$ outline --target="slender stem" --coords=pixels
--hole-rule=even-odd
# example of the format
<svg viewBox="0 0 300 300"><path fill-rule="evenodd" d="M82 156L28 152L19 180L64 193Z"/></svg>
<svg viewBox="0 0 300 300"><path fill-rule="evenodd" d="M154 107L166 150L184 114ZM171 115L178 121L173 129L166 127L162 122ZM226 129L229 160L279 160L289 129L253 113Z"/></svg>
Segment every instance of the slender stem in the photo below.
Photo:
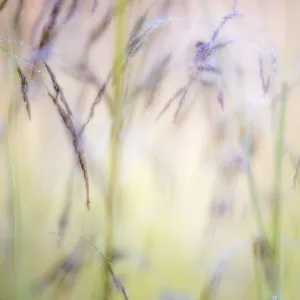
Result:
<svg viewBox="0 0 300 300"><path fill-rule="evenodd" d="M282 171L282 163L284 151L284 134L286 114L287 100L287 87L284 83L282 89L281 101L280 114L279 119L278 130L275 142L275 167L274 190L274 196L275 200L273 214L273 241L274 261L274 265L277 273L276 280L276 292L279 300L281 297L281 239L281 193Z"/></svg>
<svg viewBox="0 0 300 300"><path fill-rule="evenodd" d="M250 164L249 163L249 168L247 173L248 177L248 182L251 196L253 208L254 208L255 218L261 234L263 237L268 238L267 233L264 226L260 207L258 197L253 175Z"/></svg>
<svg viewBox="0 0 300 300"><path fill-rule="evenodd" d="M252 204L254 211L255 220L259 229L260 233L263 237L267 239L268 237L267 232L265 228L261 211L257 189L253 174L251 161L250 146L246 136L242 136L242 143L244 150L246 154L248 164L247 173L247 178L250 195Z"/></svg>
<svg viewBox="0 0 300 300"><path fill-rule="evenodd" d="M10 134L8 134L6 143L7 163L7 169L9 192L9 209L11 220L11 231L12 237L13 259L14 278L16 290L14 291L15 295L15 300L21 295L22 287L21 264L22 250L22 220L20 202L20 196L19 191L18 178L15 165L15 158L13 142ZM10 104L10 111L14 110L14 104Z"/></svg>
<svg viewBox="0 0 300 300"><path fill-rule="evenodd" d="M258 198L257 191L252 171L251 166L250 157L249 159L249 164L247 173L248 181L252 204L254 211L255 219L261 235L265 238L268 238L264 225ZM257 288L257 295L259 300L263 300L263 293L261 277L261 273L258 265L256 260L254 259L255 276Z"/></svg>
<svg viewBox="0 0 300 300"><path fill-rule="evenodd" d="M256 260L254 259L253 261L254 263L255 277L257 289L257 294L258 300L262 300L264 299L263 286L262 282L261 273L259 266Z"/></svg>
<svg viewBox="0 0 300 300"><path fill-rule="evenodd" d="M122 147L121 136L123 125L123 117L122 113L123 105L122 96L123 88L124 68L122 68L123 60L123 51L124 47L123 44L125 17L124 19L125 6L128 1L119 0L116 7L116 20L115 43L115 55L113 71L114 90L114 94L112 106L112 125L110 141L110 182L106 201L106 207L107 225L105 247L105 256L111 265L112 263L112 259L114 243L114 210L117 200L119 185L120 161L120 155ZM110 284L110 274L106 267L104 267L104 283L103 300L109 300L111 291Z"/></svg>
<svg viewBox="0 0 300 300"><path fill-rule="evenodd" d="M257 189L253 174L251 163L250 146L247 140L244 138L242 142L245 151L247 156L248 165L247 176L248 185L252 204L254 210L254 214L255 220L259 229L260 234L264 239L268 240L268 236L264 224L260 206L258 192L257 194ZM259 300L263 300L264 298L262 279L261 272L258 264L254 255L254 263L255 277L257 289L257 296Z"/></svg>
<svg viewBox="0 0 300 300"><path fill-rule="evenodd" d="M9 131L6 138L5 145L7 159L7 168L9 192L8 198L9 212L11 220L12 243L13 253L13 261L14 277L13 279L15 288L13 289L14 299L19 299L21 298L25 300L30 298L28 290L26 272L27 274L24 244L24 234L22 214L21 203L20 178L19 180L18 168L16 164L16 159L15 148L12 136ZM18 107L18 96L13 88L8 113L8 123L11 124L10 131L14 130L12 119L15 117ZM7 64L11 65L9 68L9 79L12 85L15 83L16 77L16 69L14 61L9 60ZM18 48L16 45L10 50L14 53L18 53Z"/></svg>

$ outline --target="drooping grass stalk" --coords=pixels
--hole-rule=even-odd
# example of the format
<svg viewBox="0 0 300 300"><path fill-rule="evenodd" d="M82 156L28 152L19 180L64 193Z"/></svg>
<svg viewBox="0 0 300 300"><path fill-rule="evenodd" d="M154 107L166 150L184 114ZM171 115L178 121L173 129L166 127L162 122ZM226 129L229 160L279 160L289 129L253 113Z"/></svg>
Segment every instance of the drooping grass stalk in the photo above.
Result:
<svg viewBox="0 0 300 300"><path fill-rule="evenodd" d="M120 182L119 183L120 173L120 162L122 145L121 136L123 125L123 87L124 73L125 69L122 67L124 60L124 52L123 51L125 43L124 42L125 16L124 16L126 8L127 0L118 0L116 7L115 16L116 27L115 28L115 43L114 41L115 52L113 70L113 80L114 84L113 99L111 114L112 124L110 140L110 146L109 183L109 187L106 202L106 227L105 256L109 263L112 264L114 241L114 211L116 204ZM103 278L104 286L103 295L101 299L106 300L110 298L111 289L110 282L110 274L108 268L103 269L104 274Z"/></svg>
<svg viewBox="0 0 300 300"><path fill-rule="evenodd" d="M274 254L274 264L276 272L276 284L275 288L278 299L282 299L281 272L281 232L281 194L282 172L282 165L284 150L284 139L285 125L287 102L287 86L283 83L282 89L280 110L279 114L279 118L278 129L275 141L275 163L274 186L274 207L272 219L273 223L273 245L272 243Z"/></svg>

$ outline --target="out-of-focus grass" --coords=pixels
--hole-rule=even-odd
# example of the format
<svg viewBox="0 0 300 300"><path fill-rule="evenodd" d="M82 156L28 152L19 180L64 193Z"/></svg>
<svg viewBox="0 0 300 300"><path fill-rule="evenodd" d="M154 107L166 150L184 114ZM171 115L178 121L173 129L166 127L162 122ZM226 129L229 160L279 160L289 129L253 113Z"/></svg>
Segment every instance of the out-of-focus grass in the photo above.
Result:
<svg viewBox="0 0 300 300"><path fill-rule="evenodd" d="M298 11L291 5L274 26L272 18L286 7L265 2L263 8L256 7L253 3L241 2L238 7L244 13L244 17L227 24L223 32L230 37L240 33L241 41L215 54L224 74L224 112L219 106L215 88L193 86L183 109L196 102L183 123L172 124L176 102L156 123L156 118L167 100L186 82L188 65L193 54L195 42L203 38L208 39L222 17L227 13L231 4L215 1L206 4L211 13L191 1L187 4L188 10L177 4L167 13L175 19L156 33L156 39L148 47L149 57L140 53L133 59L125 75L131 85L145 79L157 58L171 51L172 56L171 67L155 98L155 105L145 113L141 104L145 97L141 95L136 102L136 111L122 140L123 160L118 166L120 173L120 195L115 196L118 204L113 213L116 219L111 224L119 257L112 261L113 270L123 283L130 299L178 299L209 299L258 299L253 260L252 242L259 233L246 171L235 165L246 161L240 139L254 132L255 153L250 162L260 211L267 234L271 234L272 208L280 198L281 243L276 242L284 261L279 287L286 299L297 299L299 256L298 258L299 222L298 187L293 191L293 179L298 158L298 89L288 94L286 118L285 145L282 169L279 182L281 186L280 197L274 193L273 182L275 171L273 133L268 131L272 114L267 100L280 94L282 74L288 56L289 64L287 80L297 81L293 66L298 60L294 55L298 46L290 28L287 34L280 31L291 11ZM86 211L84 182L79 168L74 167L74 154L65 129L43 86L34 86L32 80L29 94L32 108L32 121L28 120L25 109L22 105L6 135L1 140L1 171L0 184L1 206L1 298L6 299L27 299L28 285L39 286L47 274L63 261L68 261L70 270L62 269L69 278L71 287L50 283L37 299L91 299L102 294L104 268L99 251L104 253L108 222L105 201L112 182L110 175L110 125L104 101L98 107L94 118L86 129L83 142L91 189L91 211ZM72 108L76 113L76 121L79 125L84 121L95 93L96 88L86 88L79 112L75 110L81 83L67 76L58 66L63 63L71 65L80 60L83 41L96 20L82 15L63 28L56 44L63 56L62 62L54 51L49 60ZM270 72L270 48L253 25L262 10L266 13L265 19L267 36L275 42L279 72L272 77L268 98L263 98L260 81L257 48L245 40L257 40L259 51L265 62L265 76ZM114 30L112 25L91 51L90 64L93 71L104 80L113 60ZM17 74L13 79L4 73L1 83L1 113L5 124L7 116L7 108L13 101L22 104ZM263 299L274 295L265 270L276 271L266 247L259 243L261 257L255 259L261 284ZM72 261L68 255L76 248L80 235L88 238L90 234L98 234L85 251ZM59 236L59 219L68 198L72 198L65 235ZM126 14L131 27L142 9L139 3ZM211 15L214 26L204 27L191 19ZM219 134L218 122L223 119L224 135ZM21 262L15 273L13 255ZM191 18L185 21L174 18L182 14ZM105 14L104 4L99 4L99 15ZM297 17L293 15L291 27L296 29ZM122 299L123 295L114 291L113 299ZM18 235L13 241L12 220ZM3 66L11 66L3 54ZM158 17L151 11L149 22ZM285 54L284 49L287 42L291 51ZM83 265L77 263L84 257L88 258ZM18 211L7 210L12 204ZM23 61L22 65L28 72L28 66ZM121 96L116 91L115 100ZM4 48L9 42L1 42ZM133 99L128 97L129 106Z"/></svg>

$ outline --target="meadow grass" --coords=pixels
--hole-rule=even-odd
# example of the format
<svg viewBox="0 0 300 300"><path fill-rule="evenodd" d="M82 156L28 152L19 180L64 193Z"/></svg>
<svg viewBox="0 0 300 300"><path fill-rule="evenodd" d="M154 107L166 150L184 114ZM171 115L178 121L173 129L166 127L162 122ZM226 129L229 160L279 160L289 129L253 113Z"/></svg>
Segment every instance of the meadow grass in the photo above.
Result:
<svg viewBox="0 0 300 300"><path fill-rule="evenodd" d="M46 5L36 2L38 14L26 29L28 3L24 1L1 1L0 10L5 24L0 42L3 71L2 78L0 150L1 162L0 195L2 199L0 299L158 299L162 300L187 299L296 299L298 294L299 236L297 175L299 167L297 132L297 62L297 44L292 33L297 24L297 2L290 0L273 6L266 2L254 9L251 3L235 2L156 1L152 3L130 0L119 0L106 3L56 0ZM256 26L260 21L257 12L266 12L268 8L284 11L279 26L287 28L279 38L272 30L266 17L264 26Z"/></svg>

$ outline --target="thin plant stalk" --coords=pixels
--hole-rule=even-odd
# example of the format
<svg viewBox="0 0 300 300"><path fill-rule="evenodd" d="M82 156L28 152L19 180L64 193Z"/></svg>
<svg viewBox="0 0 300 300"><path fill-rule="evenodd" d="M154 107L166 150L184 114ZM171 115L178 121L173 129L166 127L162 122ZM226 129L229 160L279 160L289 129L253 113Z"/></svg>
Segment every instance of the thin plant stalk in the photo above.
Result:
<svg viewBox="0 0 300 300"><path fill-rule="evenodd" d="M115 54L113 70L113 79L114 85L112 109L111 114L112 124L110 140L110 163L109 168L110 174L109 187L106 202L106 216L107 216L105 248L105 256L110 264L112 264L114 241L114 210L118 196L120 172L120 161L122 145L121 138L121 134L123 126L123 117L122 113L123 107L123 103L122 99L123 93L124 68L122 66L124 60L123 56L124 42L125 15L124 17L125 7L127 0L118 0L116 7L116 15L115 19L116 23L115 32ZM103 270L104 274L103 283L104 281L103 300L109 300L111 291L110 278L111 276L108 269L104 268Z"/></svg>
<svg viewBox="0 0 300 300"><path fill-rule="evenodd" d="M257 294L258 300L264 300L264 298L263 287L261 274L259 266L256 260L254 258L254 263L255 277L257 289Z"/></svg>
<svg viewBox="0 0 300 300"><path fill-rule="evenodd" d="M246 154L248 164L246 173L248 186L252 207L254 211L254 218L258 228L260 236L264 239L269 240L268 236L267 231L264 224L257 190L257 186L254 177L252 167L251 157L250 150L250 146L245 135L242 139L242 143L244 150ZM254 268L254 274L257 290L257 300L263 300L264 296L262 280L261 272L255 254L253 258ZM244 123L238 114L237 118L240 124Z"/></svg>
<svg viewBox="0 0 300 300"><path fill-rule="evenodd" d="M267 234L265 227L264 227L262 215L256 188L252 171L250 163L249 164L249 168L247 172L248 181L251 197L252 205L254 210L255 218L256 221L261 235L266 238L268 237Z"/></svg>
<svg viewBox="0 0 300 300"><path fill-rule="evenodd" d="M8 200L11 222L12 245L13 253L13 261L14 277L16 281L16 288L14 292L14 297L17 299L20 294L21 296L21 282L22 278L20 270L20 259L22 256L22 220L20 203L19 182L15 164L15 156L13 142L10 134L8 134L6 140L5 145L7 160L7 170L9 191ZM9 114L10 116L15 109L15 104L11 102L9 109Z"/></svg>
<svg viewBox="0 0 300 300"><path fill-rule="evenodd" d="M242 143L246 156L248 165L247 168L247 178L248 186L250 194L252 206L254 210L254 217L258 227L261 236L267 239L268 239L268 235L263 221L263 218L259 201L259 197L258 195L257 188L253 174L251 159L250 148L249 142L247 141L247 137L243 137L242 139ZM241 125L243 122L239 115L238 117L238 121Z"/></svg>
<svg viewBox="0 0 300 300"><path fill-rule="evenodd" d="M260 232L263 237L267 238L267 234L265 229L264 226L258 199L257 192L250 163L249 164L249 168L247 174L249 187L253 206L255 215L255 219L258 225ZM261 273L257 262L254 258L255 280L256 278L257 291L257 295L259 300L263 300L264 298L263 294L263 290L261 278Z"/></svg>
<svg viewBox="0 0 300 300"><path fill-rule="evenodd" d="M273 214L272 218L273 224L273 241L274 261L274 265L276 269L276 292L278 299L282 299L281 296L282 292L281 281L281 274L282 270L281 265L281 193L282 171L282 163L284 151L284 136L286 115L287 101L287 85L283 84L282 90L278 129L277 136L275 142L275 167L274 190L275 200Z"/></svg>
<svg viewBox="0 0 300 300"><path fill-rule="evenodd" d="M264 237L265 238L267 238L267 233L263 223L263 220L261 210L259 203L259 200L256 186L251 165L250 153L249 152L249 147L245 141L244 140L244 145L247 155L248 164L247 173L247 178L248 184L251 200L252 206L254 210L254 214L255 220L259 229L260 235ZM257 296L259 300L263 300L264 299L262 283L261 278L261 273L258 264L254 256L254 262L255 278L257 289Z"/></svg>
<svg viewBox="0 0 300 300"><path fill-rule="evenodd" d="M288 93L288 86L290 81L291 71L294 64L293 60L294 38L294 25L297 10L296 5L297 1L291 0L286 2L286 7L289 18L287 19L286 30L286 61L285 65L284 76L280 98L279 119L276 138L275 141L275 157L274 188L275 203L272 218L272 244L274 257L273 258L273 262L276 272L276 280L275 291L278 300L282 300L283 295L282 290L282 261L281 238L281 227L282 211L281 202L282 164L284 152L284 139Z"/></svg>
<svg viewBox="0 0 300 300"><path fill-rule="evenodd" d="M30 298L28 292L26 285L26 278L27 278L25 266L25 259L24 239L22 214L21 209L21 195L19 178L15 161L16 157L14 149L14 143L10 133L8 133L5 144L5 146L7 157L7 164L9 180L9 205L11 220L11 228L13 244L12 245L13 249L14 279L16 284L13 292L14 294L14 299L19 299L21 298L25 300ZM18 108L17 97L19 96L13 91L10 103L8 113L9 123L13 119ZM16 80L15 67L15 63L9 59L9 64L11 64L10 73L10 80L12 83ZM16 48L12 51L16 53L17 49ZM13 125L10 130L13 130Z"/></svg>

